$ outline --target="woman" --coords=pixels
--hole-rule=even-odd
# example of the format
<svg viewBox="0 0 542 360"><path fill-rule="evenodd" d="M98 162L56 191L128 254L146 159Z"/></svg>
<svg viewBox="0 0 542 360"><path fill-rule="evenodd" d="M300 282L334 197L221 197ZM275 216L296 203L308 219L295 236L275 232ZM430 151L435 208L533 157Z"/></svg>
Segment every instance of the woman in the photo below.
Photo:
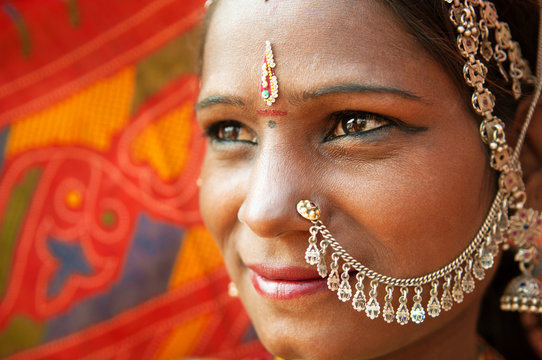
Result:
<svg viewBox="0 0 542 360"><path fill-rule="evenodd" d="M481 129L486 145L480 139L481 116L473 109L473 103L487 120L493 112L507 123L508 138L523 125L528 106L528 69L521 57L508 55L508 61L521 70L522 76L500 76L498 68L510 65L505 61L487 60L488 73L469 56L490 39L468 15L484 19L492 33L497 27L490 4L475 1L471 11L458 1L451 5L439 0L413 4L407 1L293 1L215 0L209 11L202 62L201 94L196 108L198 120L210 138L201 181L201 209L205 222L221 248L229 273L264 345L275 355L289 359L437 359L472 359L478 354L477 322L483 295L493 277L498 230L480 230L483 224L496 225L505 211L515 215L514 203L522 204L521 184L506 193L507 202L493 200L503 187L499 177L514 167L502 133L493 125ZM448 275L410 286L380 282L363 268L397 279L412 279L435 271L454 261L479 236L475 251ZM531 160L524 166L528 193L540 179L540 142L528 141L523 153ZM535 113L528 140L542 137L540 113ZM367 302L356 309L354 294L362 285ZM449 291L457 283L451 309L444 296L447 282ZM298 213L295 205L304 198L313 201L320 209L319 218L310 203L302 203ZM438 313L427 306L435 293L439 297ZM313 220L311 243L316 245L306 253L309 223ZM330 256L338 245L351 257ZM525 43L525 54L535 54L535 44ZM336 289L345 282L352 291L345 295ZM407 310L403 318L399 310L404 302ZM315 265L322 259L327 263L317 268L304 261ZM483 95L489 87L496 98ZM541 202L528 205L540 209ZM462 68L469 63L464 79ZM386 307L395 309L386 316ZM329 280L338 275L337 284Z"/></svg>

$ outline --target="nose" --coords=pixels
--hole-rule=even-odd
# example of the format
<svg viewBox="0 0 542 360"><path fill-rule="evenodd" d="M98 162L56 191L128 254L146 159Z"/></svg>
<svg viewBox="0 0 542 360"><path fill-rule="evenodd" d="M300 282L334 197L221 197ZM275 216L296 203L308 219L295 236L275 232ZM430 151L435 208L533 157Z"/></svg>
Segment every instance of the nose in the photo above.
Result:
<svg viewBox="0 0 542 360"><path fill-rule="evenodd" d="M246 225L257 235L263 238L275 238L292 231L307 231L311 224L298 213L296 207L299 200L306 199L317 200L315 192L315 184L312 180L313 167L308 165L299 152L289 147L275 148L262 148L254 163L246 191L246 195L239 209L238 216L239 221Z"/></svg>

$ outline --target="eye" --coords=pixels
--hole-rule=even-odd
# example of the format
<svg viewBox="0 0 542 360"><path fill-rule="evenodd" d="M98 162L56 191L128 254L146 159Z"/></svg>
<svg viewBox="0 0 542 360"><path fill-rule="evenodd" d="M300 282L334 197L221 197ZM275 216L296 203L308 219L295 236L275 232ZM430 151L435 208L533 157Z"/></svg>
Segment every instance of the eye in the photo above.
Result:
<svg viewBox="0 0 542 360"><path fill-rule="evenodd" d="M328 140L339 137L350 135L361 135L387 126L391 124L391 121L381 116L371 113L360 111L342 111L331 114L331 122L335 124L335 127L327 138Z"/></svg>
<svg viewBox="0 0 542 360"><path fill-rule="evenodd" d="M239 142L256 143L256 138L252 131L247 128L242 124L236 121L223 121L214 124L210 126L206 133L209 138L216 141L223 142Z"/></svg>

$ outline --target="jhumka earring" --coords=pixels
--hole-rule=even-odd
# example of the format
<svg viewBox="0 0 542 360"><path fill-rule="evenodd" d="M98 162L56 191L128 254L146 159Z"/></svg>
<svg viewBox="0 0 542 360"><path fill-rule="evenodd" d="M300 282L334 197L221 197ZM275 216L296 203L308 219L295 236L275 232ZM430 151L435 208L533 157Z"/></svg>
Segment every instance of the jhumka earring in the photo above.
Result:
<svg viewBox="0 0 542 360"><path fill-rule="evenodd" d="M459 51L466 61L463 72L466 83L473 88L472 104L477 113L483 118L480 127L481 138L490 148L490 166L499 173L499 184L497 193L486 218L472 242L452 261L434 272L414 278L394 278L379 273L366 267L350 255L335 239L320 219L320 208L313 202L304 199L297 204L298 213L313 224L310 228L309 245L305 253L305 259L309 264L317 266L318 273L327 280L328 288L336 292L341 301L351 301L353 308L358 311L364 311L371 320L382 315L385 322L405 325L410 321L419 324L428 316L437 317L441 312L450 310L454 303L461 303L465 295L474 291L476 284L494 264L494 259L501 249L517 248L515 259L519 264L521 275L511 281L501 299L502 310L526 311L542 313L542 285L531 273L539 255L535 241L542 233L542 217L538 211L524 208L526 197L519 155L542 88L542 22L539 31L537 78L532 77L527 62L523 59L518 43L513 41L508 24L499 21L495 6L488 0L443 0L450 4L450 18L458 32L457 43ZM521 81L536 81L535 92L515 149L508 145L505 137L503 121L494 115L495 97L485 85L488 70L484 62L495 61L503 77L512 81L512 92L517 100L521 95ZM392 301L394 287L400 289L399 306L395 310ZM385 286L384 306L380 305L377 296L379 285ZM422 298L423 286L430 287L428 300L424 302ZM356 272L354 290L350 284L350 273ZM331 263L328 268L325 255L331 249ZM370 287L367 298L365 290L366 285ZM409 293L413 294L411 302L408 297Z"/></svg>
<svg viewBox="0 0 542 360"><path fill-rule="evenodd" d="M264 62L262 66L262 72L260 84L260 92L261 96L268 106L271 106L275 101L278 96L278 83L275 71L275 67L274 56L272 50L270 41L266 41L266 45L265 52Z"/></svg>

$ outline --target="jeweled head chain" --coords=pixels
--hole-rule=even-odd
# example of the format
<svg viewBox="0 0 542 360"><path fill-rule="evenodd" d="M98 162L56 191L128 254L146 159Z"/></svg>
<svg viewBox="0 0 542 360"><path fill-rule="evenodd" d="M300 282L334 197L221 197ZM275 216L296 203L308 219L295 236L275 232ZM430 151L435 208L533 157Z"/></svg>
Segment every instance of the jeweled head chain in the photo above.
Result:
<svg viewBox="0 0 542 360"><path fill-rule="evenodd" d="M458 32L457 43L459 51L466 61L463 72L466 83L473 88L472 104L477 113L483 117L480 127L481 138L489 147L491 153L490 166L499 172L499 188L485 220L472 242L451 262L434 272L415 278L393 278L369 269L351 256L333 237L320 219L320 210L316 204L305 199L296 204L298 213L312 222L305 258L309 264L316 265L320 276L326 277L329 289L336 292L341 302L351 301L353 308L358 311L364 311L371 320L381 315L386 322L404 325L411 321L418 324L423 322L427 315L437 318L442 310L449 311L455 302L460 304L466 295L475 289L476 279L483 280L486 271L492 267L500 248L506 249L511 245L518 249L515 259L519 264L521 275L511 281L501 299L501 309L506 310L542 312L542 291L540 282L532 276L532 270L539 257L535 239L542 234L542 217L537 210L523 208L526 198L519 155L541 91L542 59L542 22L540 27L536 87L526 120L514 152L507 144L502 120L494 115L495 97L485 85L488 70L483 61L496 61L502 75L508 81L511 77L513 95L517 100L521 95L521 80L533 80L527 63L522 57L518 42L513 41L507 24L498 20L496 9L491 2L483 0L443 0L450 4L450 18ZM385 286L384 306L380 305L376 295L380 284ZM392 298L395 287L400 288L399 307L394 309ZM425 303L422 298L422 286L430 284L429 298ZM355 293L349 281L351 271L356 271ZM332 248L332 261L328 269L324 255ZM365 281L370 288L367 299L365 292ZM408 293L414 294L410 303Z"/></svg>
<svg viewBox="0 0 542 360"><path fill-rule="evenodd" d="M275 67L274 56L272 50L270 41L266 41L266 46L265 53L264 62L262 66L262 72L260 86L260 93L262 98L268 106L271 106L275 101L278 96L278 83L277 78L275 72Z"/></svg>
<svg viewBox="0 0 542 360"><path fill-rule="evenodd" d="M266 104L266 105L271 106L276 100L278 96L278 82L275 70L276 65L274 60L274 56L271 45L270 41L265 41L265 48L264 61L262 65L262 70L260 84L260 95ZM205 5L206 8L210 7L214 2L214 0L206 0Z"/></svg>

